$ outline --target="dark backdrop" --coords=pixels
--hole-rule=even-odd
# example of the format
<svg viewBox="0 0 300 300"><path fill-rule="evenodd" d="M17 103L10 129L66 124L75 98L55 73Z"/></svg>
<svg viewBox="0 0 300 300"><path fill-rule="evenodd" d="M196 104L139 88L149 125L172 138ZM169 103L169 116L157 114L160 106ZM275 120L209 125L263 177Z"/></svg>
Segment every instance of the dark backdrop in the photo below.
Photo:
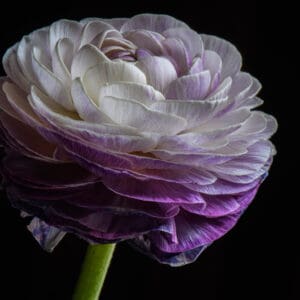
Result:
<svg viewBox="0 0 300 300"><path fill-rule="evenodd" d="M299 165L297 139L299 140L299 128L297 114L297 107L299 100L299 82L294 81L293 72L297 70L298 55L296 20L292 15L293 10L287 3L262 6L261 1L241 1L236 3L225 1L197 1L197 5L184 1L173 2L162 1L123 1L121 7L118 2L106 0L92 4L83 1L79 4L62 2L58 4L50 1L41 1L33 6L26 1L26 7L19 7L17 2L8 4L6 8L2 7L0 14L0 55L25 34L61 18L79 19L90 16L109 17L131 16L143 12L164 13L172 15L186 22L197 31L221 36L233 42L240 50L244 59L243 69L251 73L263 83L263 89L260 95L265 101L262 109L276 116L279 122L279 131L272 139L279 150L269 176L262 186L254 202L233 230L206 250L194 264L179 268L173 268L159 264L134 251L125 242L118 245L102 295L102 299L200 299L204 300L225 299L271 299L276 296L280 299L300 299L300 294L297 289L299 282L299 263L296 244L298 236L297 230L296 203L299 199L297 191L297 169ZM87 243L72 236L68 235L52 254L43 252L27 231L17 211L11 208L2 192L0 203L1 237L1 262L0 299L12 299L45 300L50 299L65 300L70 299Z"/></svg>

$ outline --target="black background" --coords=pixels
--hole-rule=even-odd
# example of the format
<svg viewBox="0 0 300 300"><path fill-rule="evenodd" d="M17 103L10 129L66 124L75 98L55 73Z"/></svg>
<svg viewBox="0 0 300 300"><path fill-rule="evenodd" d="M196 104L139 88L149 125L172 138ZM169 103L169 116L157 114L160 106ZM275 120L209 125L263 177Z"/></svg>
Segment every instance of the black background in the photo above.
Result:
<svg viewBox="0 0 300 300"><path fill-rule="evenodd" d="M102 299L199 299L203 300L230 299L300 299L299 284L299 255L297 260L297 242L299 238L296 205L299 200L297 189L298 176L296 172L299 167L299 148L297 144L299 137L298 113L299 91L299 79L296 74L299 54L297 20L293 14L295 10L286 3L282 4L262 5L262 1L241 2L215 1L205 2L169 1L122 1L122 5L115 1L105 0L93 4L86 1L68 3L40 2L36 4L26 3L26 7L22 7L15 3L8 3L7 7L0 10L0 56L9 47L24 35L37 28L47 25L60 18L79 19L86 17L130 17L137 13L148 12L169 14L186 22L197 31L217 35L230 40L238 47L244 58L243 70L248 71L263 83L263 89L260 95L266 102L261 109L276 116L279 122L279 130L273 139L278 151L268 179L264 183L253 203L233 230L206 250L194 264L179 268L173 268L159 264L133 250L125 243L118 244L102 295ZM0 299L22 299L35 300L60 299L65 300L70 299L85 251L86 243L70 235L65 238L52 254L43 252L27 231L17 211L11 208L1 192L0 206L1 234L0 258L1 262Z"/></svg>

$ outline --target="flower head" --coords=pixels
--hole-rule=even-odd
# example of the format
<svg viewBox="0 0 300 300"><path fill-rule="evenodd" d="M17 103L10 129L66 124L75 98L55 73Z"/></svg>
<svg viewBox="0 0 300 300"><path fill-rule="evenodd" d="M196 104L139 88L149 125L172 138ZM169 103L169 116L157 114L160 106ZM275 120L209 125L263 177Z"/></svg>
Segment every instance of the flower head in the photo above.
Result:
<svg viewBox="0 0 300 300"><path fill-rule="evenodd" d="M13 205L28 214L36 217L29 228L46 248L52 248L62 236L61 232L71 232L93 243L113 242L127 240L144 252L164 263L179 265L193 261L207 246L230 230L253 199L270 166L275 150L269 139L277 127L275 118L254 109L263 103L256 95L261 87L259 82L249 74L241 71L241 55L232 44L218 37L196 33L185 24L169 16L142 14L129 19L87 19L79 21L60 20L25 37L6 52L2 62L8 77L1 78L2 90L0 97L1 136L7 151L1 167L8 195Z"/></svg>

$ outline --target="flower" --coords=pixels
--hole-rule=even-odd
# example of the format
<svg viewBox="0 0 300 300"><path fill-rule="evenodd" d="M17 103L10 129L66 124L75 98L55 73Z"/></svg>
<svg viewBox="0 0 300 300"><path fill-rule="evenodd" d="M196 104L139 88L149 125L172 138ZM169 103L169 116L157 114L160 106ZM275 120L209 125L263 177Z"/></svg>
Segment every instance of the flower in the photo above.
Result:
<svg viewBox="0 0 300 300"><path fill-rule="evenodd" d="M65 232L71 232L92 243L102 243L129 240L132 245L163 263L181 265L194 261L207 246L230 230L253 199L271 164L275 150L269 139L276 130L276 120L271 116L253 109L263 103L256 96L262 85L249 74L241 71L241 55L232 44L218 37L196 33L184 23L166 15L141 14L129 19L105 19L91 18L80 21L60 20L25 37L5 53L3 63L7 76L1 79L1 138L7 152L1 164L1 171L11 204L27 215L34 216L29 228L45 248L52 249Z"/></svg>

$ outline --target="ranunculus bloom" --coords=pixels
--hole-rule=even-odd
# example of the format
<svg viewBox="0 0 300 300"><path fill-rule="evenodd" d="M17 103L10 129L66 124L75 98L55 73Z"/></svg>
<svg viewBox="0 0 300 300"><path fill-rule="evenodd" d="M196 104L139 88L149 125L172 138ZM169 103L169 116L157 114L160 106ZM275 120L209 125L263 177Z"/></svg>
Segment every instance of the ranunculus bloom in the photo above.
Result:
<svg viewBox="0 0 300 300"><path fill-rule="evenodd" d="M137 248L164 263L179 265L193 261L207 246L231 229L254 197L270 166L275 150L269 139L277 127L275 119L269 115L252 109L263 103L256 95L261 87L257 80L247 73L241 71L241 56L232 44L218 37L196 33L185 24L169 16L142 14L129 19L86 19L80 22L63 20L33 32L7 51L2 62L8 77L1 78L1 137L7 151L1 168L8 195L13 205L28 215L35 216L29 227L38 240L48 249L53 248L63 232L72 232L90 242L98 243L128 240Z"/></svg>

